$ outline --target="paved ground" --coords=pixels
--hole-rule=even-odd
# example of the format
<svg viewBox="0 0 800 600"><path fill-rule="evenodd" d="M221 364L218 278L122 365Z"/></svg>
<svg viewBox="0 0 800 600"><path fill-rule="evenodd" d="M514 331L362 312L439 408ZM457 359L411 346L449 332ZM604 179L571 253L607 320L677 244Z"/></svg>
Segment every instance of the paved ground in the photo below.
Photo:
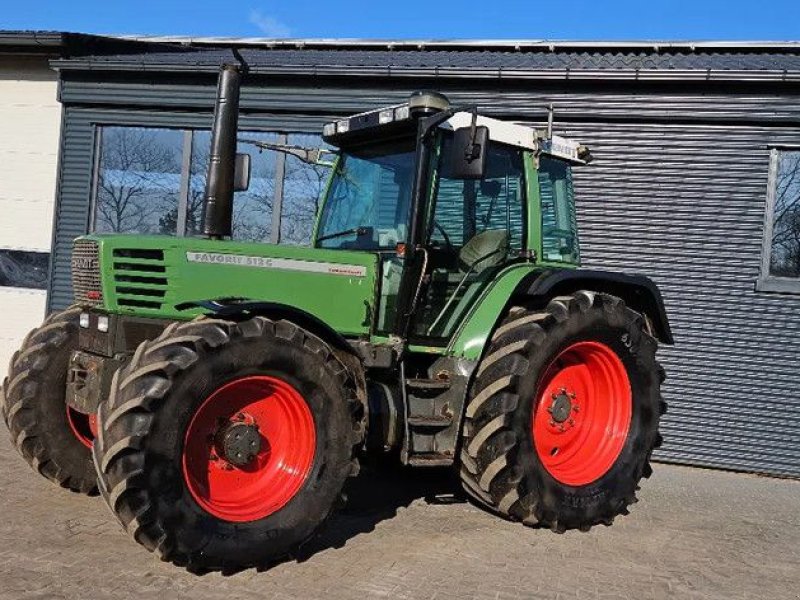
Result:
<svg viewBox="0 0 800 600"><path fill-rule="evenodd" d="M99 498L86 499L55 488L31 472L10 447L6 435L0 433L0 515L0 599L197 599L286 598L337 600L348 598L437 599L500 598L682 598L757 599L800 598L800 482L663 465L658 465L629 517L621 518L613 527L558 535L501 521L452 495L456 489L445 473L364 474L352 487L350 506L329 524L301 562L284 563L266 572L249 571L226 577L216 574L196 577L158 561L123 535Z"/></svg>

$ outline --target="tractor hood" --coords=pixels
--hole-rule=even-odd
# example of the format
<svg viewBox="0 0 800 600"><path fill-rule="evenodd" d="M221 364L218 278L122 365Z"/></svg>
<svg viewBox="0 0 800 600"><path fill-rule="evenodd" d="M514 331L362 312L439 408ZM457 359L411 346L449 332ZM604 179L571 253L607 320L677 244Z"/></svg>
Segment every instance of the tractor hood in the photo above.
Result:
<svg viewBox="0 0 800 600"><path fill-rule="evenodd" d="M76 302L103 308L109 312L155 318L188 319L202 313L201 309L178 310L177 306L189 302L227 298L239 298L287 305L313 315L343 335L357 336L369 334L373 314L378 257L369 253L345 250L331 250L268 244L158 236L91 235L76 239L72 258L73 288Z"/></svg>

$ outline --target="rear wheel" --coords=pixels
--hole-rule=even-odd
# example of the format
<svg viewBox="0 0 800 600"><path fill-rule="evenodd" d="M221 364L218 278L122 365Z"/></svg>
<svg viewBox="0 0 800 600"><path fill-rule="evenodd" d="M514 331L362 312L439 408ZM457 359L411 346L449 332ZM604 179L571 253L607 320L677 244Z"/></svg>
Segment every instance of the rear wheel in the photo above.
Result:
<svg viewBox="0 0 800 600"><path fill-rule="evenodd" d="M110 400L100 408L100 432L94 451L103 497L134 539L165 560L193 570L228 570L264 566L289 555L318 529L338 498L347 476L355 472L354 446L360 443L362 426L346 370L323 341L291 323L258 317L241 323L211 319L171 325L159 338L141 344L131 361L115 375Z"/></svg>
<svg viewBox="0 0 800 600"><path fill-rule="evenodd" d="M659 392L664 372L655 360L656 341L646 330L644 318L613 296L585 291L554 299L544 310L513 309L493 335L491 345L479 368L467 410L461 458L461 478L467 492L480 503L509 518L531 525L540 524L559 532L572 528L587 529L596 524L609 524L633 502L640 478L651 475L649 460L652 449L659 445L658 422L666 407Z"/></svg>
<svg viewBox="0 0 800 600"><path fill-rule="evenodd" d="M42 325L27 336L18 352L12 357L0 396L3 416L17 450L35 470L48 479L67 489L84 494L97 494L97 479L91 457L91 447L94 435L94 416L81 413L66 405L66 383L70 354L77 348L79 307L74 307L51 315Z"/></svg>

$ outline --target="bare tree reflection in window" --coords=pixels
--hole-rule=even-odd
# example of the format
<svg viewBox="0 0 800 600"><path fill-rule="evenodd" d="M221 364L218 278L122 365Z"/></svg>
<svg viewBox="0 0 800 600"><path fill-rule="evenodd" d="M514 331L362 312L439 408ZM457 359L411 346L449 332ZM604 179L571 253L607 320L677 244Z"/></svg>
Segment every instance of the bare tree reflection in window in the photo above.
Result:
<svg viewBox="0 0 800 600"><path fill-rule="evenodd" d="M252 145L240 143L237 151L250 154L252 160L250 185L248 190L234 194L232 222L232 238L236 240L249 241L265 241L269 239L274 190L275 164L274 152L259 153ZM190 180L186 229L187 235L198 235L202 229L203 198L205 186L210 144L210 132L205 130L196 130L193 135ZM272 133L240 132L241 138L276 141L278 135Z"/></svg>
<svg viewBox="0 0 800 600"><path fill-rule="evenodd" d="M179 131L121 127L110 127L103 130L100 165L97 177L95 220L95 232L133 233L175 233L174 222L169 223L169 213L177 208L180 175L181 135Z"/></svg>
<svg viewBox="0 0 800 600"><path fill-rule="evenodd" d="M283 211L281 222L281 243L297 245L309 245L320 201L325 190L330 172L330 166L308 164L293 156L287 155L285 172ZM289 134L288 144L309 148L327 147L319 135L301 134ZM325 159L332 160L332 156Z"/></svg>
<svg viewBox="0 0 800 600"><path fill-rule="evenodd" d="M781 277L800 277L800 152L780 152L775 191L775 201L773 215L773 224L770 269L770 274Z"/></svg>

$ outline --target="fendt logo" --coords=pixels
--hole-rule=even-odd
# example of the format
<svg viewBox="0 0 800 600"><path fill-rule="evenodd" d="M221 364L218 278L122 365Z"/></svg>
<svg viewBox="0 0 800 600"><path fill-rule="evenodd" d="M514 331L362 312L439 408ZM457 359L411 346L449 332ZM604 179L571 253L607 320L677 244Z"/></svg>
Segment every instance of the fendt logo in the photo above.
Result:
<svg viewBox="0 0 800 600"><path fill-rule="evenodd" d="M71 268L74 270L97 270L99 266L99 262L97 258L91 257L73 257L71 261Z"/></svg>

